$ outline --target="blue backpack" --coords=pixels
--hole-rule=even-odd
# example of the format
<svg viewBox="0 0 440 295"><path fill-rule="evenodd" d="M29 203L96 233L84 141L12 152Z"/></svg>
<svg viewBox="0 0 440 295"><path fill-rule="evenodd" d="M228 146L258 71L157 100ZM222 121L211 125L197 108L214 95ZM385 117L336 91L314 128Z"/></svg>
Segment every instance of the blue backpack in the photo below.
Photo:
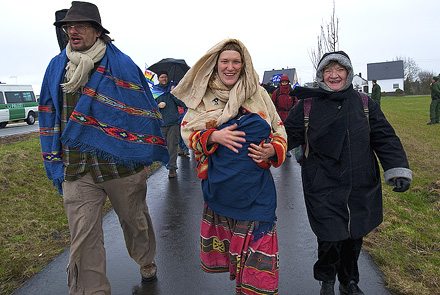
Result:
<svg viewBox="0 0 440 295"><path fill-rule="evenodd" d="M305 130L304 134L305 138L305 144L298 146L294 148L294 152L296 160L301 166L302 163L302 158L305 157L307 158L309 154L309 145L307 136L309 121L309 116L311 108L312 102L312 98L305 98L304 101L304 126ZM368 97L365 93L359 92L362 102L365 116L366 116L368 122L369 124L369 114L368 101Z"/></svg>

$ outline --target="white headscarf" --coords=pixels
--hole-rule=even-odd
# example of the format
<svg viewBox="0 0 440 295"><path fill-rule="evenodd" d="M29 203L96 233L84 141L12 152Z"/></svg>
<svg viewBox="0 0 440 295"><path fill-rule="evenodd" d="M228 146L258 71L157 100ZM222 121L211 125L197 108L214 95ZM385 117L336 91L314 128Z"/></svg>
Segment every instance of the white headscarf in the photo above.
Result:
<svg viewBox="0 0 440 295"><path fill-rule="evenodd" d="M201 58L195 64L186 74L176 87L171 93L185 103L188 108L192 109L196 109L202 101L205 94L208 88L221 100L226 102L225 108L220 110L212 111L201 114L196 118L187 124L186 127L195 130L200 130L205 129L205 123L215 120L218 127L233 118L238 114L239 107L250 97L256 92L259 85L259 78L253 66L251 57L248 51L242 42L236 39L225 39L214 46ZM222 83L215 70L220 52L227 43L235 43L241 48L243 59L243 69L240 77L231 90L230 90Z"/></svg>

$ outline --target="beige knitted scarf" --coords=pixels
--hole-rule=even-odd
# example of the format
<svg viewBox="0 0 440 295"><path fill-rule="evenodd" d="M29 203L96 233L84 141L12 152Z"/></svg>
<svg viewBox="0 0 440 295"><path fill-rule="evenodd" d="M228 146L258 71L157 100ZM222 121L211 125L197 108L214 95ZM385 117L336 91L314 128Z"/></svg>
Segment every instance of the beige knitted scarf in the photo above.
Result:
<svg viewBox="0 0 440 295"><path fill-rule="evenodd" d="M66 48L66 54L69 60L66 67L66 74L65 76L68 82L61 84L64 91L70 93L77 91L80 87L85 86L89 78L90 71L94 68L94 64L99 61L104 57L106 50L106 44L99 37L91 48L85 51L73 51L70 42L68 44Z"/></svg>
<svg viewBox="0 0 440 295"><path fill-rule="evenodd" d="M201 58L195 64L186 74L176 87L171 93L185 103L188 108L192 109L196 109L202 101L207 90L209 87L217 98L226 103L225 108L223 109L201 113L193 120L185 126L190 130L201 130L206 129L206 123L215 120L217 127L235 117L238 113L239 107L250 97L254 94L259 86L259 78L253 66L250 54L242 42L236 39L225 39L214 46ZM236 43L241 49L243 53L243 68L241 76L230 91L221 81L215 69L218 58L220 52L226 44L231 42Z"/></svg>

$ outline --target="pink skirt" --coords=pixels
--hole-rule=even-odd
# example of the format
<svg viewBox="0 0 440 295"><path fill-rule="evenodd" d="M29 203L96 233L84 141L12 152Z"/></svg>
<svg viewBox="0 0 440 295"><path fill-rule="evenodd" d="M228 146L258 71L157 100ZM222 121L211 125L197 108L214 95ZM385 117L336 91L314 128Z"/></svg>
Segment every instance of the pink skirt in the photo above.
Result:
<svg viewBox="0 0 440 295"><path fill-rule="evenodd" d="M225 217L217 214L205 204L203 214L201 226L201 264L204 271L212 273L229 271L231 280L236 280L236 290L237 294L261 295L264 294L278 294L279 268L279 257L277 235L275 221L269 231L255 239L253 232L259 222L247 221L243 221Z"/></svg>

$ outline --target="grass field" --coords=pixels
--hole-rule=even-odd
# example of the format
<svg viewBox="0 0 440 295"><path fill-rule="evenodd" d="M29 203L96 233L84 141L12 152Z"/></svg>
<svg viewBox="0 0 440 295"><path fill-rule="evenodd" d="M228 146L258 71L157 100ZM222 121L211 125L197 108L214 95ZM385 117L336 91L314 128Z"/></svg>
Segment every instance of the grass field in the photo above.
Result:
<svg viewBox="0 0 440 295"><path fill-rule="evenodd" d="M428 126L430 97L426 96L419 96L415 97L405 97L383 98L381 106L385 114L394 127L404 146L413 172L413 180L410 190L402 194L392 192L390 187L384 187L384 221L376 230L369 234L365 242L365 247L385 274L385 281L388 287L398 294L412 294L416 295L433 294L440 294L440 161L439 157L440 145L440 124Z"/></svg>
<svg viewBox="0 0 440 295"><path fill-rule="evenodd" d="M0 205L0 256L0 294L11 294L26 281L38 272L57 256L67 249L70 244L69 230L62 200L51 181L47 179L42 160L38 132L24 135L0 138ZM150 173L159 168L160 164L154 163L150 168ZM108 200L104 208L104 214L112 208Z"/></svg>
<svg viewBox="0 0 440 295"><path fill-rule="evenodd" d="M414 178L410 190L402 194L392 192L391 188L384 185L384 222L365 239L364 248L368 251L385 274L385 282L389 288L398 294L413 295L440 294L440 161L438 156L440 149L440 124L428 126L430 97L426 96L382 98L382 109L400 137L406 150ZM46 177L41 158L41 150L37 133L27 135L16 142L11 139L0 141L0 201L2 205L0 209L0 294L10 294L69 246L69 236L67 222L61 198L52 184ZM110 209L107 203L106 210Z"/></svg>

